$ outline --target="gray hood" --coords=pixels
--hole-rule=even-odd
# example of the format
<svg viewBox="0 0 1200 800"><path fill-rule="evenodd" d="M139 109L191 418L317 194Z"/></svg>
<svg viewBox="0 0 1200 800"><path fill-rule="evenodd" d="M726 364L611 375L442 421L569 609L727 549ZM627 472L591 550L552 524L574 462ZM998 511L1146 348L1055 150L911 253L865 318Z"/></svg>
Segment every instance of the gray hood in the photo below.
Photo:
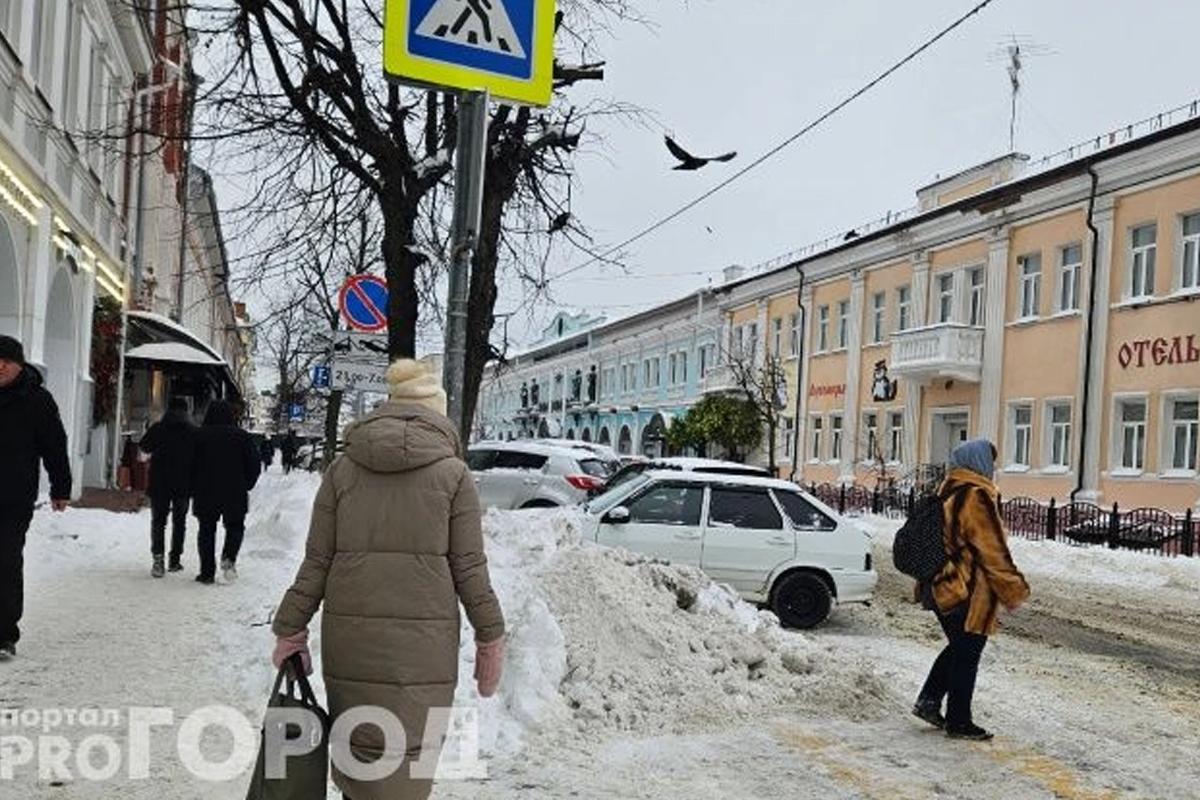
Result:
<svg viewBox="0 0 1200 800"><path fill-rule="evenodd" d="M450 422L444 415L415 404L387 402L365 418L348 427L346 433L346 455L357 464L373 472L384 473L396 473L414 470L441 460L458 457L458 436Z"/></svg>

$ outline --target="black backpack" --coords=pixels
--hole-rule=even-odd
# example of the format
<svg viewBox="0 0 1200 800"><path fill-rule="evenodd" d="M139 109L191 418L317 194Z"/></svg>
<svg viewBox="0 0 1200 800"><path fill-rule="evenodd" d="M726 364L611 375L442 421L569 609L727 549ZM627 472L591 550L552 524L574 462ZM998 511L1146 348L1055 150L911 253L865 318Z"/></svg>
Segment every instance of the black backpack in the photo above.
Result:
<svg viewBox="0 0 1200 800"><path fill-rule="evenodd" d="M924 496L914 502L913 508L906 521L896 534L893 543L893 562L898 571L923 583L927 583L940 573L948 561L944 536L945 527L944 500L951 496L959 496L971 486L963 486L944 496L937 494Z"/></svg>

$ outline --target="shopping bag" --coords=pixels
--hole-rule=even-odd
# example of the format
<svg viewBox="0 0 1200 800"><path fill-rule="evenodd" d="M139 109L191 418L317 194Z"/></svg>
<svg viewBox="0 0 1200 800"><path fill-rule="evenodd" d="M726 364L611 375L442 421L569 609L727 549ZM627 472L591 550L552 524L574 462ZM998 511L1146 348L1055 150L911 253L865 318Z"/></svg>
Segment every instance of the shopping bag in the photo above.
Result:
<svg viewBox="0 0 1200 800"><path fill-rule="evenodd" d="M288 659L280 668L273 687L260 739L259 752L246 800L326 800L328 781L328 735L330 726L327 712L318 704L298 654ZM286 676L287 690L280 692ZM299 686L299 698L295 694Z"/></svg>

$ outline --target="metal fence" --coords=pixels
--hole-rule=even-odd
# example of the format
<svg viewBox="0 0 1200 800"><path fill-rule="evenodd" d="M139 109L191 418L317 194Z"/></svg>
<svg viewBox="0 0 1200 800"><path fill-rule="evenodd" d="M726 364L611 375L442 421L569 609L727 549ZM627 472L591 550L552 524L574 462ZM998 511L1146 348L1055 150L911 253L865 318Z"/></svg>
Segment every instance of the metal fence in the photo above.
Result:
<svg viewBox="0 0 1200 800"><path fill-rule="evenodd" d="M1161 555L1193 557L1200 553L1200 520L1190 509L1181 515L1161 509L1146 507L1124 510L1115 502L1110 508L1083 502L1059 504L1053 498L1048 505L1029 497L1006 498L999 497L1000 512L1009 534L1032 540L1048 540L1080 545L1101 545L1109 548L1157 553ZM876 487L824 483L807 485L808 491L823 502L841 513L871 513L898 518L907 516L920 494L916 488Z"/></svg>

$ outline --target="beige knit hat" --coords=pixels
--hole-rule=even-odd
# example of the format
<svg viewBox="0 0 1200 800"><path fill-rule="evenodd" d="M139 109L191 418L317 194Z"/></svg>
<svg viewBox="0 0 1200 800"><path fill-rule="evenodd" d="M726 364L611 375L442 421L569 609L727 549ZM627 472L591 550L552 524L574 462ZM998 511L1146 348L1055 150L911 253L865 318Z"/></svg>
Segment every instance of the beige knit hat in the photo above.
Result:
<svg viewBox="0 0 1200 800"><path fill-rule="evenodd" d="M394 402L418 404L442 414L446 413L447 399L438 379L430 373L426 365L413 359L399 359L391 363L386 375L390 398Z"/></svg>

